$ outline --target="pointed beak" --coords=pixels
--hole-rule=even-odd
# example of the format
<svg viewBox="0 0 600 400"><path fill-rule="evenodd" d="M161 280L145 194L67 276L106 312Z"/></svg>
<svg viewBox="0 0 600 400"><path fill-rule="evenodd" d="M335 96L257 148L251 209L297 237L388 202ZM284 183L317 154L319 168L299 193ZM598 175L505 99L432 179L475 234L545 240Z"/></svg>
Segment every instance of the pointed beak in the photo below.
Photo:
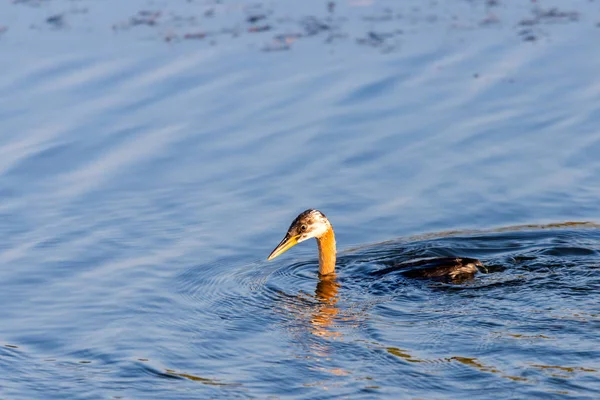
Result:
<svg viewBox="0 0 600 400"><path fill-rule="evenodd" d="M288 233L284 238L272 252L267 259L269 261L284 253L289 249L294 246L298 243L298 236L290 236Z"/></svg>

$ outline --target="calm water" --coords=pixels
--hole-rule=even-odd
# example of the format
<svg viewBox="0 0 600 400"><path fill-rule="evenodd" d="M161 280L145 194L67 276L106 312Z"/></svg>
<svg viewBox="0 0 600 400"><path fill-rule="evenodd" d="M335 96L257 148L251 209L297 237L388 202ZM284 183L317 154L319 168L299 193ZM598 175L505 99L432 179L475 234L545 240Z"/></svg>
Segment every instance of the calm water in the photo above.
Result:
<svg viewBox="0 0 600 400"><path fill-rule="evenodd" d="M250 4L245 2L43 1L4 1L0 7L0 274L0 399L280 398L490 398L600 398L600 238L600 142L600 5L588 1L531 3L459 1L427 2L339 1L330 13L324 2ZM340 251L337 280L318 281L315 244L306 242L271 262L264 261L296 215L307 208L320 208L334 223ZM452 283L411 280L394 273L380 277L375 272L391 264L420 256L478 256L488 268L471 281Z"/></svg>

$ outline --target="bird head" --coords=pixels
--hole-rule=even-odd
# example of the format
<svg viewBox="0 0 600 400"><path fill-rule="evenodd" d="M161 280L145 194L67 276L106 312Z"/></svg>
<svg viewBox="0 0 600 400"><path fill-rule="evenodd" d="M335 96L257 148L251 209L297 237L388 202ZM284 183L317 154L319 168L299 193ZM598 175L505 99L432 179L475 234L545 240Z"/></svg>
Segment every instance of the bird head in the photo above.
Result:
<svg viewBox="0 0 600 400"><path fill-rule="evenodd" d="M332 229L329 221L324 214L317 210L310 209L303 212L296 217L288 229L286 234L282 240L269 256L267 260L271 260L285 252L297 244L311 238L318 238L323 235L329 230Z"/></svg>

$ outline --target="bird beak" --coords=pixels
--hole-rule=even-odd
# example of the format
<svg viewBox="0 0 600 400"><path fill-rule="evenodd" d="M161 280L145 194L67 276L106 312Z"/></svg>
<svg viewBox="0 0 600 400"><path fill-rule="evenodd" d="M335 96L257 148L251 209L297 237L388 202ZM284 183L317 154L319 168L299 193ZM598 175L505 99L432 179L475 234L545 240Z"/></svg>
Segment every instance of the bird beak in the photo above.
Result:
<svg viewBox="0 0 600 400"><path fill-rule="evenodd" d="M299 235L295 236L290 236L288 233L284 238L277 246L272 252L267 259L268 261L273 259L282 254L292 247L296 245L298 242Z"/></svg>

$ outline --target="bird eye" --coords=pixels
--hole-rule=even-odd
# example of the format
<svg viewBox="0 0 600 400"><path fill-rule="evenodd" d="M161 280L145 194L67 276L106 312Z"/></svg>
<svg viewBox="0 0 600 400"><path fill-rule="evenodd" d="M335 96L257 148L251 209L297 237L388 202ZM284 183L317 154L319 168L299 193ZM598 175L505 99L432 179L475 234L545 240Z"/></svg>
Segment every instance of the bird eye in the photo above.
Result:
<svg viewBox="0 0 600 400"><path fill-rule="evenodd" d="M306 231L307 227L306 225L302 225L300 229L302 232Z"/></svg>

